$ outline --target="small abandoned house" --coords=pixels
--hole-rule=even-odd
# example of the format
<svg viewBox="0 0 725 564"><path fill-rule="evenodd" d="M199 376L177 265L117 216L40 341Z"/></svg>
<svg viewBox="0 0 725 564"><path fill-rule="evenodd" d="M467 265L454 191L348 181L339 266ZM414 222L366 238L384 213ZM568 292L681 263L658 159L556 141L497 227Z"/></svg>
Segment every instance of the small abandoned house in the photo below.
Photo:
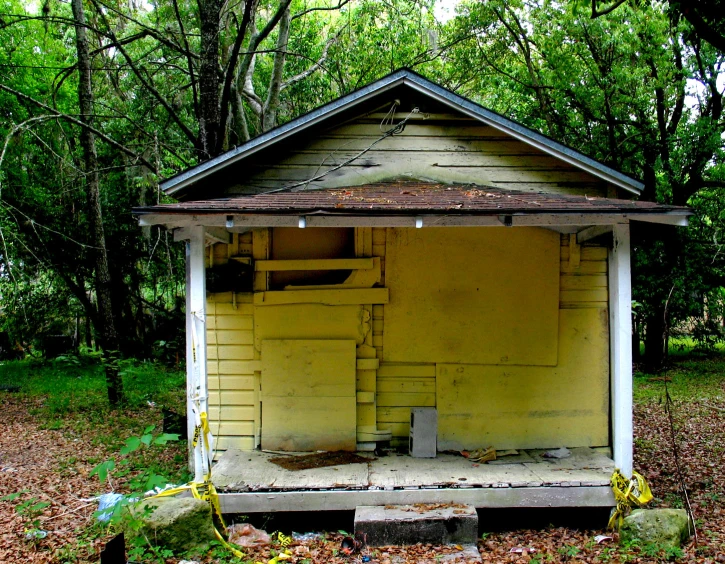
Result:
<svg viewBox="0 0 725 564"><path fill-rule="evenodd" d="M613 506L609 479L615 467L632 474L632 422L630 222L687 225L687 209L636 201L641 182L457 95L407 70L401 70L163 182L162 189L180 202L137 209L142 225L164 225L187 244L187 308L189 423L192 432L205 412L216 441L213 477L224 512L352 509L361 505L454 502L493 507ZM269 461L282 454L349 450L348 464L291 471ZM474 463L459 452L489 447L507 455L488 463ZM207 458L198 444L193 450L198 480L206 471ZM542 458L543 450L563 448L566 458ZM399 452L375 456L385 446L397 447Z"/></svg>

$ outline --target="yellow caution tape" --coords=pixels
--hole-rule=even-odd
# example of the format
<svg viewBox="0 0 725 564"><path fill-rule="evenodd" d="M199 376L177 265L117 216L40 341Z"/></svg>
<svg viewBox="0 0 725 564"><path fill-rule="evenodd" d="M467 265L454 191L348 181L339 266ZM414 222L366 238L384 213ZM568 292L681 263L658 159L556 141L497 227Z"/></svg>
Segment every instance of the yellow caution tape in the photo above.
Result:
<svg viewBox="0 0 725 564"><path fill-rule="evenodd" d="M211 466L203 482L190 482L185 485L165 490L151 497L163 497L174 496L188 490L197 499L205 501L210 505L215 533L219 541L235 556L241 559L245 554L227 542L226 527L223 518L217 492L211 480ZM204 457L209 449L209 438L210 430L207 413L203 411L200 415L201 424L196 426L192 443L196 448L200 435L203 441Z"/></svg>
<svg viewBox="0 0 725 564"><path fill-rule="evenodd" d="M644 477L640 474L636 472L632 472L632 478L628 480L617 468L613 474L611 480L611 485L616 502L616 506L609 520L608 527L610 529L620 528L624 517L632 507L641 507L650 502L653 498L651 491Z"/></svg>

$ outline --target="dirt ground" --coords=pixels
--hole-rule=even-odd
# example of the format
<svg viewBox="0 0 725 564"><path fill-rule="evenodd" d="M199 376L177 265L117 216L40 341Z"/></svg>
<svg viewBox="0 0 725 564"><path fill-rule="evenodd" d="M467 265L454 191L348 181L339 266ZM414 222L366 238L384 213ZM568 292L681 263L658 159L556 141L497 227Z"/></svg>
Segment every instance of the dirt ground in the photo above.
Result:
<svg viewBox="0 0 725 564"><path fill-rule="evenodd" d="M100 549L109 538L95 522L93 515L96 505L91 498L102 490L97 478L89 476L92 469L110 454L108 445L94 439L94 429L113 425L112 420L89 425L65 425L58 429L44 428L30 413L40 400L27 400L11 393L0 392L0 422L2 430L0 445L0 497L21 492L17 497L0 502L0 562L60 563L97 561ZM598 529L584 530L553 525L538 529L485 533L478 546L484 562L657 562L668 560L686 562L725 562L725 398L724 392L720 395L677 402L674 414L678 440L678 452L698 527L698 541L685 546L681 554L670 554L640 547L619 548L616 539L597 544L594 536L606 534L603 521ZM655 396L637 404L635 414L635 465L649 480L658 506L681 506L667 415ZM308 563L365 562L363 555L378 563L437 562L447 550L426 546L369 550L348 557L339 551L341 535L335 532L314 540L292 543L292 562ZM269 548L251 550L244 560L266 562L271 557ZM142 417L160 424L161 414L150 409ZM123 480L110 485L123 490ZM215 561L211 553L204 561Z"/></svg>

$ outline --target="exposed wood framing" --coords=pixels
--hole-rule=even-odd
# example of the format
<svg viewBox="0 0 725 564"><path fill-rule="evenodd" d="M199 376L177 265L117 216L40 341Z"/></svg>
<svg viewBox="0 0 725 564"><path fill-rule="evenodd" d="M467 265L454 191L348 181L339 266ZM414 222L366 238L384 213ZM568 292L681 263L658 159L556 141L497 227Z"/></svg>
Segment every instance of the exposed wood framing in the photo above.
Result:
<svg viewBox="0 0 725 564"><path fill-rule="evenodd" d="M611 406L612 449L615 464L626 477L631 477L633 466L632 363L631 336L632 329L631 314L630 233L629 225L615 225L613 229L613 247L609 252L609 294L610 340Z"/></svg>
<svg viewBox="0 0 725 564"><path fill-rule="evenodd" d="M612 232L612 225L599 225L585 228L576 233L576 240L578 244L581 244L608 233Z"/></svg>
<svg viewBox="0 0 725 564"><path fill-rule="evenodd" d="M569 487L475 488L407 489L387 491L382 490L320 491L303 491L251 493L223 493L219 495L222 513L255 513L260 512L352 510L361 505L377 505L431 503L455 503L470 504L478 508L609 507L615 504L610 486Z"/></svg>
<svg viewBox="0 0 725 564"><path fill-rule="evenodd" d="M310 259L288 260L259 260L255 262L255 271L287 271L310 270L342 270L365 269L372 269L374 265L373 258L355 258L353 259Z"/></svg>

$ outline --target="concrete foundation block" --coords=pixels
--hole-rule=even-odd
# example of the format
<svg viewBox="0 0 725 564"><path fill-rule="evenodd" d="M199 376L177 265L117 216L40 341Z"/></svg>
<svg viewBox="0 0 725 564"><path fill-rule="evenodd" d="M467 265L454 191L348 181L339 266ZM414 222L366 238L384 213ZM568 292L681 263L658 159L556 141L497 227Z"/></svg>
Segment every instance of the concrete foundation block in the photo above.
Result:
<svg viewBox="0 0 725 564"><path fill-rule="evenodd" d="M361 534L369 546L407 545L419 543L440 544L475 544L478 536L478 517L474 506L459 504L420 504L414 505L380 506L360 506L356 508L354 528L357 539Z"/></svg>
<svg viewBox="0 0 725 564"><path fill-rule="evenodd" d="M411 408L410 425L409 452L412 457L425 458L435 458L437 449L437 412L436 408L426 407L421 408Z"/></svg>

